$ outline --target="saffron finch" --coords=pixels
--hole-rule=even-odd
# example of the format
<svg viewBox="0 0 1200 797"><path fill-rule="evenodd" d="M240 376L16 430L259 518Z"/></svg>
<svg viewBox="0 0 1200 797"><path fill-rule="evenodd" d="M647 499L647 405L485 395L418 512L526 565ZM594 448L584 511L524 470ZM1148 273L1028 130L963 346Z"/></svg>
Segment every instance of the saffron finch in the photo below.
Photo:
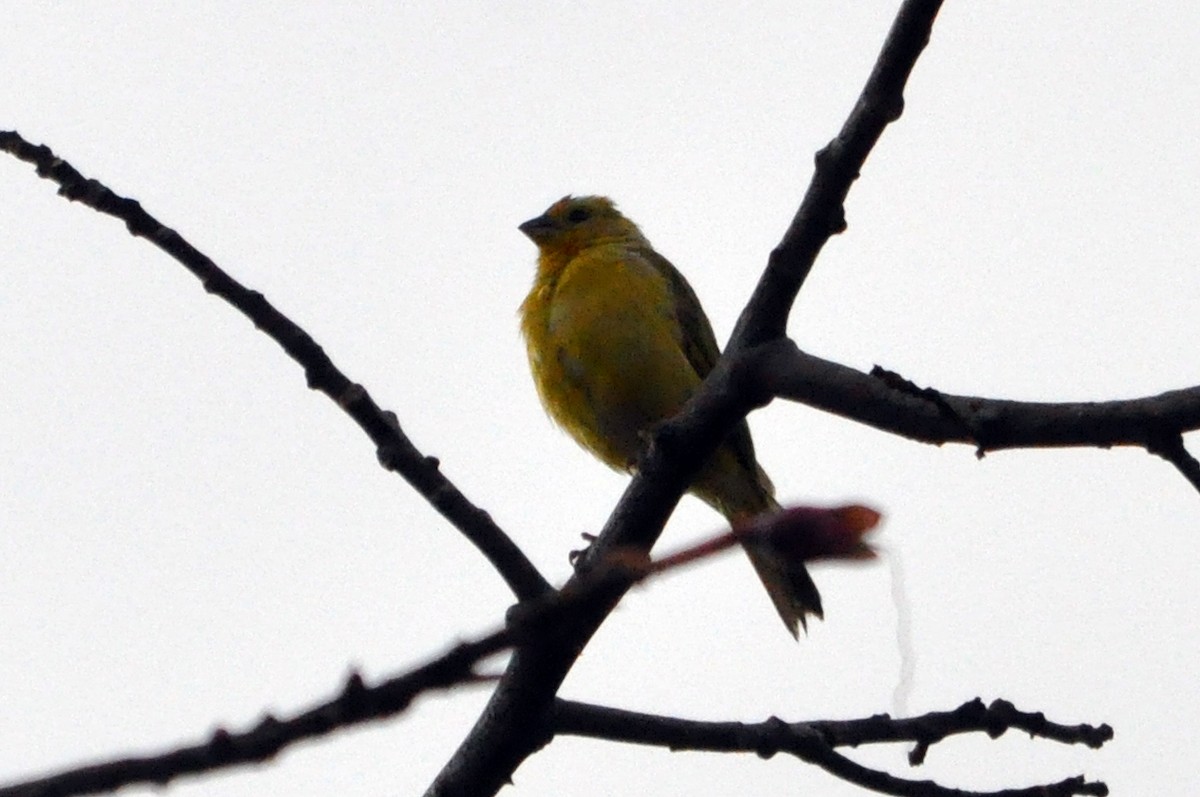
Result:
<svg viewBox="0 0 1200 797"><path fill-rule="evenodd" d="M689 284L606 196L565 197L553 204L545 213L518 226L538 247L537 271L532 288L520 307L520 322L537 391L549 415L582 446L606 464L622 472L632 470L653 427L676 414L715 365L720 351L710 324ZM778 509L771 482L756 461L748 426L744 421L736 426L696 477L689 490L732 522ZM786 627L794 637L809 615L823 616L819 594L802 562L782 559L763 546L750 543L745 550Z"/></svg>

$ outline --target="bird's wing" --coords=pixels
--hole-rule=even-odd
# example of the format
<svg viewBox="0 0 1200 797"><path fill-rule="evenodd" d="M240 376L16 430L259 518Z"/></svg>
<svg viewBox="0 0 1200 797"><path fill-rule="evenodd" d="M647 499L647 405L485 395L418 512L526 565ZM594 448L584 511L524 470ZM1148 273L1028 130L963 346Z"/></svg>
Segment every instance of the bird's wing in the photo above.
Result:
<svg viewBox="0 0 1200 797"><path fill-rule="evenodd" d="M673 313L681 333L679 343L691 365L701 379L705 378L715 365L720 353L715 335L695 293L684 277L668 260L653 250L643 250L638 253L666 281L674 302Z"/></svg>
<svg viewBox="0 0 1200 797"><path fill-rule="evenodd" d="M638 252L668 283L674 302L674 315L681 333L679 342L689 362L702 380L712 371L720 355L720 350L710 323L693 289L680 272L664 257L651 249ZM757 463L748 424L743 420L732 429L727 440L732 447L739 461L760 483L768 493L773 493L773 486Z"/></svg>

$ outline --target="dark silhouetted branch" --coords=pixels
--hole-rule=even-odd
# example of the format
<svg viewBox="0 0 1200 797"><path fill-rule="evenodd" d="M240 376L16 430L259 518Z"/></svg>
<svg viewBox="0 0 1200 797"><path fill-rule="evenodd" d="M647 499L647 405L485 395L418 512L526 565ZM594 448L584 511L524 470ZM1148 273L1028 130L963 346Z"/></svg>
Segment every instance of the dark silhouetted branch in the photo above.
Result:
<svg viewBox="0 0 1200 797"><path fill-rule="evenodd" d="M979 456L992 451L1015 448L1140 446L1170 462L1200 491L1200 464L1184 448L1182 433L1200 430L1200 385L1140 398L1098 402L1029 402L947 394L932 388L923 388L892 372L877 367L869 374L801 352L791 340L781 339L741 352L733 366L742 390L765 401L772 397L786 398L917 441L936 444L963 443L974 446Z"/></svg>
<svg viewBox="0 0 1200 797"><path fill-rule="evenodd" d="M899 10L872 71L849 116L837 136L816 154L814 174L798 209L782 239L769 256L767 267L738 321L727 349L733 351L784 336L793 302L827 240L846 229L845 198L886 126L899 119L904 107L903 90L921 52L927 44L942 0L907 0Z"/></svg>
<svg viewBox="0 0 1200 797"><path fill-rule="evenodd" d="M928 38L940 4L937 0L907 0L901 7L862 95L838 137L818 155L816 173L795 219L775 251L730 343L734 350L783 335L792 302L823 243L843 226L842 202L884 126L900 113L905 82ZM580 652L628 588L616 587L602 597L592 612L548 639L517 647L502 680L477 723L427 791L427 797L494 794L506 784L523 761L547 742L546 728L558 689ZM733 425L754 407L760 397L741 395L731 381L727 358L723 357L682 412L658 430L636 474L580 567L585 571L618 549L632 546L649 551L692 478Z"/></svg>
<svg viewBox="0 0 1200 797"><path fill-rule="evenodd" d="M712 722L679 719L563 700L556 701L552 725L555 733L669 748L673 751L740 752L767 758L781 752L821 767L843 779L884 794L930 797L1019 797L1031 797L1108 794L1105 784L1078 777L1050 784L991 792L968 792L925 781L904 779L860 765L836 752L836 748L876 743L916 742L916 749L909 762L921 764L929 746L951 736L982 732L994 739L1011 729L1067 744L1084 744L1097 749L1114 736L1110 726L1065 725L1049 722L1041 713L1020 712L1008 701L998 700L987 706L977 698L952 711L931 713L918 717L895 720L883 714L865 719L787 723L774 717L760 723Z"/></svg>
<svg viewBox="0 0 1200 797"><path fill-rule="evenodd" d="M1186 450L1181 432L1194 430L1195 426L1184 429L1178 429L1164 434L1161 439L1151 441L1146 445L1149 451L1171 463L1198 492L1200 492L1200 462ZM1175 393L1181 393L1189 391L1175 391ZM1192 389L1199 393L1200 389ZM1173 394L1162 394L1168 396Z"/></svg>
<svg viewBox="0 0 1200 797"><path fill-rule="evenodd" d="M308 386L325 394L354 419L376 445L381 463L403 477L487 557L519 599L535 598L551 588L534 566L485 511L470 502L441 472L436 458L421 454L401 430L394 417L383 413L362 385L350 381L335 365L310 335L269 303L263 295L240 284L176 232L149 215L137 201L119 196L99 182L82 176L74 167L54 154L49 147L31 145L14 131L0 131L0 149L36 167L37 174L58 184L60 195L123 221L131 234L152 242L197 277L207 292L217 295L239 310L304 368Z"/></svg>
<svg viewBox="0 0 1200 797"><path fill-rule="evenodd" d="M622 588L733 548L739 542L752 537L808 559L855 561L872 552L862 538L878 521L879 513L861 506L828 508L792 507L775 517L722 533L655 563L637 552L615 556L566 588L518 604L510 610L504 627L471 641L456 644L452 649L407 672L368 687L357 673L351 675L338 696L282 720L269 715L248 731L236 733L221 728L203 742L153 755L115 759L0 788L0 797L63 797L99 793L138 783L165 785L178 777L270 760L289 746L359 724L389 718L406 710L420 693L483 680L495 680L476 672L478 661L516 645L535 643L592 612L593 606L613 589Z"/></svg>
<svg viewBox="0 0 1200 797"><path fill-rule="evenodd" d="M406 710L418 694L480 679L474 668L478 660L509 647L509 631L501 630L469 643L462 643L423 666L369 687L356 672L350 675L338 696L284 720L267 715L249 730L240 733L218 728L206 741L154 755L122 758L72 769L0 788L0 797L67 797L113 791L131 784L147 783L162 786L177 778L230 767L268 761L287 747L356 724L388 718Z"/></svg>

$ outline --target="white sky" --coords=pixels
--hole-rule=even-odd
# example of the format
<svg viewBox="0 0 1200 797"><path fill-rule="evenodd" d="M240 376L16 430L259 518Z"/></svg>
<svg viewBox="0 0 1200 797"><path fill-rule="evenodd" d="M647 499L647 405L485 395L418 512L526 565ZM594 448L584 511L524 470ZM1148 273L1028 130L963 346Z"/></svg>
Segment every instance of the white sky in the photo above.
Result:
<svg viewBox="0 0 1200 797"><path fill-rule="evenodd" d="M0 128L14 128L145 207L306 328L523 547L552 580L563 580L580 532L598 529L624 485L546 421L529 380L514 313L531 280L534 249L514 228L564 193L609 193L693 282L723 340L805 188L814 152L837 131L865 79L895 10L894 3L448 4L400 11L399 4L108 4L7 7L0 42ZM271 342L163 255L113 221L62 200L24 164L0 157L0 374L0 783L85 761L197 740L219 723L242 729L267 708L285 715L331 693L350 666L387 675L499 621L511 598L484 560L398 479L378 468L370 443ZM804 349L867 370L875 362L947 391L1047 401L1133 397L1200 382L1197 360L1200 12L1174 3L948 3L910 83L906 116L886 132L848 200L849 231L829 244L799 300L789 329ZM969 447L924 447L781 401L752 418L761 458L786 501L870 501L889 516L879 541L903 560L917 666L909 708L917 713L1000 696L1064 722L1111 722L1117 739L1100 753L1012 738L955 740L935 747L925 768L908 771L900 748L852 753L896 772L976 789L1029 785L1085 772L1123 794L1188 794L1195 785L1197 496L1167 464L1136 450L998 453L978 463ZM786 635L742 558L730 557L637 591L602 630L562 690L573 698L707 719L855 717L890 710L899 671L895 608L886 566L817 571L829 618L797 646ZM171 795L419 794L451 752L487 698L480 689L425 699L403 718L291 750L271 765L178 783ZM862 793L792 760L688 754L561 739L517 771L515 795ZM688 498L664 538L669 548L719 528L717 515Z"/></svg>

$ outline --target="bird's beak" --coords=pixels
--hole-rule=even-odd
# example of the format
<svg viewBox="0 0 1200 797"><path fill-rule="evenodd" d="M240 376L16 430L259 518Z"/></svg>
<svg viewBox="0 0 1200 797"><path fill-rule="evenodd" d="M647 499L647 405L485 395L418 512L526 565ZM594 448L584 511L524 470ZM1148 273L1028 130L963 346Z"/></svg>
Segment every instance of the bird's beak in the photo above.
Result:
<svg viewBox="0 0 1200 797"><path fill-rule="evenodd" d="M517 226L519 230L536 243L544 239L557 228L557 224L555 220L546 215L543 215L524 222Z"/></svg>

